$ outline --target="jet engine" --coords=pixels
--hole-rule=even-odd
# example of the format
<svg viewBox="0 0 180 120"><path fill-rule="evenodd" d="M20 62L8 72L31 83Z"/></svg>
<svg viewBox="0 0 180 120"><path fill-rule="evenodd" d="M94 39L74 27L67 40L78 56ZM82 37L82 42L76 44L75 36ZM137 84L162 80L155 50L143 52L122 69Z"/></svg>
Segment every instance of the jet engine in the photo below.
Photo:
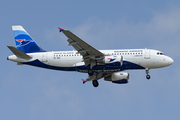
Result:
<svg viewBox="0 0 180 120"><path fill-rule="evenodd" d="M112 83L123 84L130 82L129 81L129 73L119 72L115 72L117 73L114 73L106 77L104 77L104 80L108 81L112 81Z"/></svg>
<svg viewBox="0 0 180 120"><path fill-rule="evenodd" d="M106 64L112 66L116 65L117 66L122 66L123 62L123 57L121 56L103 56L105 57L101 60L99 60L97 61L97 65L102 65Z"/></svg>

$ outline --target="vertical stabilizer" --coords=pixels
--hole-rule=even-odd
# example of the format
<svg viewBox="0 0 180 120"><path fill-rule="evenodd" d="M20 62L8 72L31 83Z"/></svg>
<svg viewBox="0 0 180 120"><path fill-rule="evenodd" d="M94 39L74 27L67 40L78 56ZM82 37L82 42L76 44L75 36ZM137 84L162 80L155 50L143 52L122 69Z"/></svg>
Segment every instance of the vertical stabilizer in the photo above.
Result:
<svg viewBox="0 0 180 120"><path fill-rule="evenodd" d="M22 26L12 26L12 29L14 34L16 46L16 48L20 50L25 53L29 53L40 52L46 52L41 48L37 45L37 44L32 38L26 31Z"/></svg>

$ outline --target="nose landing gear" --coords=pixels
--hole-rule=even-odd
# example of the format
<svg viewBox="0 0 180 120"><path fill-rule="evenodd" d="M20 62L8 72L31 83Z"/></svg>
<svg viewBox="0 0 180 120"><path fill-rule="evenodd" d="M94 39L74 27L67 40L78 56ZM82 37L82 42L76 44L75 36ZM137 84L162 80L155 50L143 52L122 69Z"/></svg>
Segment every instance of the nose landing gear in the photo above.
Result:
<svg viewBox="0 0 180 120"><path fill-rule="evenodd" d="M147 67L146 70L146 75L147 73L146 77L148 79L150 79L150 75L148 73L149 73L149 69Z"/></svg>
<svg viewBox="0 0 180 120"><path fill-rule="evenodd" d="M149 79L150 79L150 75L146 75L146 78Z"/></svg>

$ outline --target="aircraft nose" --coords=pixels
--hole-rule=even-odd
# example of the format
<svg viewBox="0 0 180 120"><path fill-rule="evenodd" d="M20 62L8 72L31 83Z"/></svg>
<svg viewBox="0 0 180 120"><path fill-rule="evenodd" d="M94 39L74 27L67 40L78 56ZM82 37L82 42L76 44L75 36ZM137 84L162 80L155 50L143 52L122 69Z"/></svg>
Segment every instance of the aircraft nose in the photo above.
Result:
<svg viewBox="0 0 180 120"><path fill-rule="evenodd" d="M168 66L172 64L174 63L172 62L174 62L172 58L168 57L166 60L166 61L168 65Z"/></svg>
<svg viewBox="0 0 180 120"><path fill-rule="evenodd" d="M171 58L170 57L169 63L172 64L174 63L174 60Z"/></svg>

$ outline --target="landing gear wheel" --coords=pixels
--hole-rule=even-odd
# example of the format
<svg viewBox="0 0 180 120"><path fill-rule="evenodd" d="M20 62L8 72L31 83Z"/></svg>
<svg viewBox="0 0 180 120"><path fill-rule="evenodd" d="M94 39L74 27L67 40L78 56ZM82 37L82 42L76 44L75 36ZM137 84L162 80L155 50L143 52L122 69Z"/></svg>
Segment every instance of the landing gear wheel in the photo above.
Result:
<svg viewBox="0 0 180 120"><path fill-rule="evenodd" d="M89 69L88 72L89 76L92 76L94 73L95 72L91 69Z"/></svg>
<svg viewBox="0 0 180 120"><path fill-rule="evenodd" d="M150 79L150 75L146 75L146 78L149 79Z"/></svg>
<svg viewBox="0 0 180 120"><path fill-rule="evenodd" d="M92 83L94 87L98 87L99 84L97 80L93 80Z"/></svg>
<svg viewBox="0 0 180 120"><path fill-rule="evenodd" d="M147 73L146 78L149 79L150 79L150 75L148 74L149 72L149 68L146 68L146 75Z"/></svg>

